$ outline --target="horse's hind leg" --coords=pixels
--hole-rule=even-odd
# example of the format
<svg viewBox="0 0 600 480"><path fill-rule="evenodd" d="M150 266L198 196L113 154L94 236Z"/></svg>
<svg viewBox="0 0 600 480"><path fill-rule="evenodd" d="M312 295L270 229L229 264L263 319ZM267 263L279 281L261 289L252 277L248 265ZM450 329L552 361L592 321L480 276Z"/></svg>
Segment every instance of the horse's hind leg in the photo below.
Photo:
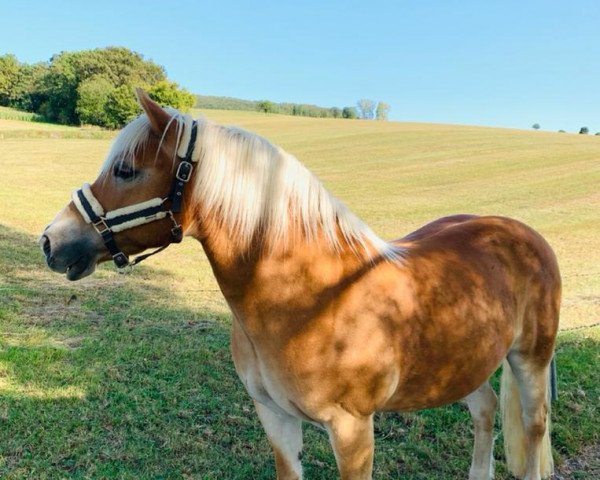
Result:
<svg viewBox="0 0 600 480"><path fill-rule="evenodd" d="M255 401L255 407L259 417L273 450L275 458L277 477L278 480L302 480L302 468L300 460L302 448L302 433L301 420L288 414L275 412Z"/></svg>
<svg viewBox="0 0 600 480"><path fill-rule="evenodd" d="M340 409L333 416L330 422L326 425L334 451L341 479L346 480L370 480L372 474L374 447L373 415L357 417L344 410Z"/></svg>
<svg viewBox="0 0 600 480"><path fill-rule="evenodd" d="M469 476L469 480L489 480L494 478L493 447L494 439L493 430L497 401L496 395L488 382L486 382L464 399L470 411L474 424L474 447L471 466Z"/></svg>
<svg viewBox="0 0 600 480"><path fill-rule="evenodd" d="M548 395L549 365L541 365L531 358L516 352L511 352L507 359L517 384L520 402L521 414L521 425L514 425L513 435L522 435L521 447L524 451L524 457L520 466L515 473L525 480L537 480L548 477L552 474L553 465L549 433L549 403ZM516 433L521 429L521 433Z"/></svg>

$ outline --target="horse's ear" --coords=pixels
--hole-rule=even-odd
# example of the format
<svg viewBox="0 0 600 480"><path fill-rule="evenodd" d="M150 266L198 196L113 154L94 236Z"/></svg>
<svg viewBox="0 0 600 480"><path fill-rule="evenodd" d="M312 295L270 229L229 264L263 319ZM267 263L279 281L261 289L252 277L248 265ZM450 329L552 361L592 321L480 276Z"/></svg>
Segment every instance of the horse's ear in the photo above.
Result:
<svg viewBox="0 0 600 480"><path fill-rule="evenodd" d="M167 112L158 104L150 98L148 94L142 89L138 87L136 91L137 98L140 105L147 115L152 129L153 133L157 135L162 136L168 124L171 119L171 115Z"/></svg>

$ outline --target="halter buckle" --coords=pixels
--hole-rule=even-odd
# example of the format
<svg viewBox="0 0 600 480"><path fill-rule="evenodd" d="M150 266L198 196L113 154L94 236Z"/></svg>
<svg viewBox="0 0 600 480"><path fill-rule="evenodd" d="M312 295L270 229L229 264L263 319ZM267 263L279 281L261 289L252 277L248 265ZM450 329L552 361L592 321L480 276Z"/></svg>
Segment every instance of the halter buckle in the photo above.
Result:
<svg viewBox="0 0 600 480"><path fill-rule="evenodd" d="M106 222L104 218L100 217L99 221L92 224L98 233L99 233L102 237L105 232L110 231L110 227L106 224Z"/></svg>
<svg viewBox="0 0 600 480"><path fill-rule="evenodd" d="M191 177L192 169L193 171L193 166L190 162L183 160L179 164L175 175L176 179L182 182L187 183Z"/></svg>
<svg viewBox="0 0 600 480"><path fill-rule="evenodd" d="M168 213L169 217L172 222L173 226L171 229L171 234L173 241L173 243L179 243L182 241L183 237L183 232L182 227L177 221L174 216L173 212L170 210L166 213Z"/></svg>
<svg viewBox="0 0 600 480"><path fill-rule="evenodd" d="M174 243L179 243L182 241L183 237L183 233L181 225L177 224L179 225L177 225L171 229L171 233L173 240Z"/></svg>
<svg viewBox="0 0 600 480"><path fill-rule="evenodd" d="M119 269L123 269L129 265L129 260L127 256L122 252L118 252L112 256L114 262Z"/></svg>

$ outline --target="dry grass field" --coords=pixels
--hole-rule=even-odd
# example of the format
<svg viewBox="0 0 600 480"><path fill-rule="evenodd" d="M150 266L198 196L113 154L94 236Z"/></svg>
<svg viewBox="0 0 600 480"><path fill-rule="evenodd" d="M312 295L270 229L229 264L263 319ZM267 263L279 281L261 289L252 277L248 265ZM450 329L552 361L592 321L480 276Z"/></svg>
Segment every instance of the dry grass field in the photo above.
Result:
<svg viewBox="0 0 600 480"><path fill-rule="evenodd" d="M235 125L259 133L295 155L320 177L327 187L386 239L402 236L434 218L455 213L495 214L516 218L539 230L555 249L563 275L564 297L561 324L565 328L587 325L600 321L600 137L559 133L442 125L314 119L231 111L206 111L207 116L216 122ZM68 199L71 191L85 181L93 180L109 147L111 133L28 122L0 120L0 135L6 135L0 147L0 218L5 226L35 236ZM153 265L177 273L181 288L198 289L198 281L176 265L188 265L191 260L203 284L212 282L196 245L189 241L183 248L175 248L152 261ZM90 131L105 138L89 139Z"/></svg>
<svg viewBox="0 0 600 480"><path fill-rule="evenodd" d="M250 403L234 373L228 353L228 312L199 245L189 239L153 258L129 276L116 275L110 266L101 267L95 276L74 284L46 270L35 240L54 214L68 202L71 190L94 179L110 144L113 132L65 127L11 119L0 121L0 439L0 478L273 478L272 458ZM563 275L564 289L561 329L579 329L562 333L558 359L562 395L554 412L556 453L558 462L599 441L600 378L598 373L600 328L583 328L600 322L600 136L445 125L317 119L227 111L206 111L208 118L257 132L300 158L336 195L386 239L402 236L434 218L455 213L495 214L517 218L541 232L556 251ZM376 478L461 478L468 468L471 441L470 420L462 407L453 406L420 414L380 416L377 423ZM334 478L334 461L325 437L313 429L307 429L306 478ZM499 462L499 478L509 478ZM593 478L582 471L577 478ZM499 444L495 456L503 458Z"/></svg>

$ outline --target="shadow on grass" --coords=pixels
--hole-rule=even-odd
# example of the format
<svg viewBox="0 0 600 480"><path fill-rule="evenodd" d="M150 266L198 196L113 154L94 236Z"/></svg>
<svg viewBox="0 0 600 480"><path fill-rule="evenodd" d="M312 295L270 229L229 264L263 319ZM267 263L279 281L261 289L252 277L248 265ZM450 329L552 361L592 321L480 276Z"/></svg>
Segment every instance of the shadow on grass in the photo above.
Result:
<svg viewBox="0 0 600 480"><path fill-rule="evenodd" d="M167 287L160 287L161 272L146 266L142 275L123 277L102 269L93 277L73 284L46 269L35 239L0 225L0 377L0 478L122 478L275 479L271 452L248 397L234 371L229 352L229 318L212 311L181 307ZM377 415L375 478L442 479L466 477L472 445L471 423L466 408L456 405L411 415L385 414ZM558 355L560 398L554 408L554 441L558 457L573 455L584 445L598 441L600 382L598 367L600 334L598 329L592 332L575 332L562 335ZM310 427L306 429L304 462L307 479L337 479L335 463L325 434ZM508 478L500 461L497 478ZM501 438L496 449L496 458L502 460Z"/></svg>

